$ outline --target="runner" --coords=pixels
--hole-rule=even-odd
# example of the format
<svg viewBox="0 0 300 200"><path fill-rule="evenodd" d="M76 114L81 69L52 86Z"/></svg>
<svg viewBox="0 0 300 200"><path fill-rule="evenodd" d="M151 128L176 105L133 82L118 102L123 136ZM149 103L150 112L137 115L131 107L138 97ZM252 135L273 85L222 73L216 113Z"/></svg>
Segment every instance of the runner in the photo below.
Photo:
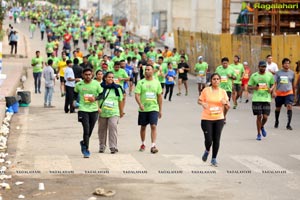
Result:
<svg viewBox="0 0 300 200"><path fill-rule="evenodd" d="M205 88L206 84L206 76L208 68L208 64L207 63L203 61L203 57L201 56L199 56L198 59L198 63L196 64L194 69L197 74L197 75L198 90L199 96L204 88Z"/></svg>
<svg viewBox="0 0 300 200"><path fill-rule="evenodd" d="M31 64L33 67L33 73L34 81L35 93L41 93L41 78L44 65L44 62L42 57L40 57L40 51L36 51L36 57L31 59Z"/></svg>
<svg viewBox="0 0 300 200"><path fill-rule="evenodd" d="M278 70L278 65L276 63L272 62L272 57L271 55L267 55L266 58L267 62L267 66L266 70L273 74L274 76Z"/></svg>
<svg viewBox="0 0 300 200"><path fill-rule="evenodd" d="M255 90L253 91L252 102L252 108L253 114L257 116L256 122L257 130L257 136L256 140L260 141L261 139L261 135L266 138L267 133L264 127L270 113L271 106L270 103L272 98L271 97L272 92L274 88L274 80L273 76L270 72L266 71L266 62L264 61L260 61L258 65L259 71L251 75L249 82L249 89L251 90Z"/></svg>
<svg viewBox="0 0 300 200"><path fill-rule="evenodd" d="M282 60L282 69L275 74L275 88L273 94L274 97L276 97L275 100L276 107L275 114L275 123L274 127L278 129L279 123L279 117L281 108L283 104L287 107L287 115L288 121L286 127L289 130L293 130L290 124L291 124L292 116L292 106L294 99L295 89L294 84L295 76L294 72L290 69L290 61L287 57Z"/></svg>
<svg viewBox="0 0 300 200"><path fill-rule="evenodd" d="M249 97L248 86L249 78L251 74L251 70L247 62L245 62L243 63L244 67L244 75L242 79L242 91L240 97L240 102L242 102L243 96L243 91L245 94L245 99L246 97L245 103L248 103L249 101Z"/></svg>
<svg viewBox="0 0 300 200"><path fill-rule="evenodd" d="M241 94L241 89L242 91L241 84L242 84L241 79L244 75L244 69L243 65L238 61L240 61L240 57L237 55L235 55L234 58L234 64L233 62L230 66L233 70L235 72L235 76L236 78L233 82L233 91L232 96L233 102L234 104L233 109L236 109L238 104L237 101Z"/></svg>
<svg viewBox="0 0 300 200"><path fill-rule="evenodd" d="M152 144L151 147L150 152L154 154L158 152L156 145L157 132L156 127L157 127L158 119L162 117L162 89L159 81L153 78L154 69L151 65L147 64L145 71L145 79L140 80L137 85L135 89L135 98L139 108L138 125L141 125L140 134L142 144L140 147L140 151L145 151L145 142L146 128L148 124L150 124L151 130L151 140Z"/></svg>
<svg viewBox="0 0 300 200"><path fill-rule="evenodd" d="M179 93L178 91L177 96L180 96L181 94L181 87L182 83L184 84L185 88L185 96L189 95L188 94L188 86L187 79L188 81L188 76L187 74L190 69L187 63L186 64L185 56L180 56L180 63L178 65L178 87Z"/></svg>
<svg viewBox="0 0 300 200"><path fill-rule="evenodd" d="M198 99L198 104L202 105L203 109L201 119L201 127L204 133L205 141L205 151L202 157L202 161L206 162L212 145L212 154L211 165L217 167L218 165L217 160L216 160L219 148L222 129L223 129L225 116L224 115L225 108L228 111L230 107L229 99L225 90L220 87L221 76L215 72L211 77L211 86L204 89Z"/></svg>
<svg viewBox="0 0 300 200"><path fill-rule="evenodd" d="M84 70L83 68L83 80L77 83L75 87L74 91L79 94L79 100L80 98L78 116L78 121L82 123L83 129L83 139L80 143L81 147L81 151L85 159L90 157L89 144L89 140L92 134L93 130L93 129L98 118L98 108L99 108L97 100L101 100L99 95L102 91L103 90L100 85L97 81L92 79L93 75L93 71L89 68L85 68Z"/></svg>
<svg viewBox="0 0 300 200"><path fill-rule="evenodd" d="M230 101L232 90L232 81L236 79L235 74L232 68L228 66L229 60L227 57L225 57L221 59L221 62L223 64L217 67L215 72L219 74L221 76L220 87L221 88L225 90ZM224 109L224 123L226 123L226 115L228 111L226 107Z"/></svg>
<svg viewBox="0 0 300 200"><path fill-rule="evenodd" d="M123 96L121 86L114 83L114 74L111 72L107 72L104 77L104 81L101 85L103 88L103 98L99 102L99 111L100 115L98 121L98 126L99 148L99 153L104 153L106 147L107 131L109 135L109 147L112 155L113 154L118 152L117 142L117 138L118 134L117 126L119 119L124 116L122 104Z"/></svg>
<svg viewBox="0 0 300 200"><path fill-rule="evenodd" d="M64 73L67 66L66 60L67 62L67 57L65 52L62 52L62 60L58 63L58 67L57 69L58 73L57 74L57 78L61 79L60 80L60 87L61 97L64 97L65 95L65 86Z"/></svg>
<svg viewBox="0 0 300 200"><path fill-rule="evenodd" d="M64 109L65 113L68 113L70 110L70 113L75 113L75 108L73 105L74 93L75 81L79 82L79 79L76 80L73 69L71 68L73 67L71 59L66 61L67 66L65 70L64 76L65 84L66 95L65 96L65 102Z"/></svg>
<svg viewBox="0 0 300 200"><path fill-rule="evenodd" d="M173 92L174 84L175 86L176 73L172 66L172 63L169 62L167 65L168 65L168 70L165 76L165 80L166 90L164 97L164 99L166 99L169 92L170 92L169 97L169 99L167 99L171 102Z"/></svg>
<svg viewBox="0 0 300 200"><path fill-rule="evenodd" d="M52 67L53 61L54 60L50 60L52 59L48 60L47 65L43 70L43 77L45 80L45 88L44 103L44 107L47 108L53 108L54 106L52 104L52 97L54 84L55 78L54 71Z"/></svg>

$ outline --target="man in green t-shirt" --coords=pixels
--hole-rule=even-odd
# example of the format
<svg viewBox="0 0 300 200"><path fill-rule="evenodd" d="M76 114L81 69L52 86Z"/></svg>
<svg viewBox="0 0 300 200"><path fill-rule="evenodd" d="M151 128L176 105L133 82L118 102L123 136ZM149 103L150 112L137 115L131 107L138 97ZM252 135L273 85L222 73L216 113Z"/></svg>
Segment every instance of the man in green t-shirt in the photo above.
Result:
<svg viewBox="0 0 300 200"><path fill-rule="evenodd" d="M44 65L44 62L42 57L40 57L40 51L36 51L36 57L32 58L31 63L32 68L33 66L33 73L34 81L35 93L41 93L41 89L40 91L41 85L41 78Z"/></svg>
<svg viewBox="0 0 300 200"><path fill-rule="evenodd" d="M203 57L201 56L199 56L198 59L198 63L195 64L195 68L194 69L197 74L197 78L198 88L199 96L200 96L203 89L205 88L206 84L206 74L208 69L208 65L207 63L203 61Z"/></svg>
<svg viewBox="0 0 300 200"><path fill-rule="evenodd" d="M136 101L139 106L139 110L138 123L141 126L140 133L142 144L140 147L140 151L145 151L145 144L146 126L150 123L151 129L151 139L152 143L150 152L154 154L158 152L158 150L156 147L156 138L157 134L156 130L158 119L162 117L162 90L161 85L159 81L153 78L154 69L152 65L147 64L145 68L145 78L139 81L138 81L137 85L135 89L135 97Z"/></svg>
<svg viewBox="0 0 300 200"><path fill-rule="evenodd" d="M233 90L232 97L234 104L233 109L236 109L237 105L237 101L240 96L241 96L242 88L241 86L242 82L241 80L244 75L245 70L244 69L243 65L238 61L240 61L240 57L237 55L235 55L234 58L234 63L233 63L230 65L233 70L234 70L236 78L233 82Z"/></svg>
<svg viewBox="0 0 300 200"><path fill-rule="evenodd" d="M219 74L221 76L220 87L221 88L225 90L230 101L232 90L232 86L233 80L235 80L236 79L235 74L232 68L228 65L229 61L230 60L226 57L225 57L221 59L221 62L223 64L217 67L215 72ZM226 123L226 115L228 111L225 107L224 109L224 123Z"/></svg>
<svg viewBox="0 0 300 200"><path fill-rule="evenodd" d="M79 102L78 121L82 123L83 129L83 139L84 140L80 141L81 149L84 158L90 158L89 144L89 140L92 134L94 126L98 119L98 108L99 108L97 100L100 100L100 93L102 92L102 88L98 81L92 79L93 75L93 70L90 68L85 68L82 73L83 77L83 80L76 83L74 90L75 92L75 96L79 95Z"/></svg>
<svg viewBox="0 0 300 200"><path fill-rule="evenodd" d="M271 105L270 106L271 99L271 95L275 85L274 84L274 80L273 75L269 72L266 71L266 65L267 65L265 61L260 61L258 66L259 70L259 71L251 75L248 85L250 90L253 90L252 102L252 106L253 114L257 116L256 122L257 128L257 136L256 140L260 141L261 139L261 135L266 138L267 133L264 127L270 113Z"/></svg>

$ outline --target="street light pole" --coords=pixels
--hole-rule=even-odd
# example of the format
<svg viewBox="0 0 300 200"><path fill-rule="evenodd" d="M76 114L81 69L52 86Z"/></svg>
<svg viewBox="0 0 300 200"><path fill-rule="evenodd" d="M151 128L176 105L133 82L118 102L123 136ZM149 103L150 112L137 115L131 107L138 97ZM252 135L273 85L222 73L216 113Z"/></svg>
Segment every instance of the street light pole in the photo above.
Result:
<svg viewBox="0 0 300 200"><path fill-rule="evenodd" d="M100 20L101 19L100 10L100 0L98 0L98 19Z"/></svg>

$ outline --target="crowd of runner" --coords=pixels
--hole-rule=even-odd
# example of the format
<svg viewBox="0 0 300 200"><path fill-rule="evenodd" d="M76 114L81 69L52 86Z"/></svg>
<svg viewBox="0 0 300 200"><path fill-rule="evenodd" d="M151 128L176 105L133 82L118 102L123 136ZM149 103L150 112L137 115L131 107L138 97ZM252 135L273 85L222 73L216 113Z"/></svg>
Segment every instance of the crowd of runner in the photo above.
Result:
<svg viewBox="0 0 300 200"><path fill-rule="evenodd" d="M279 71L277 64L272 61L272 56L268 55L265 60L258 63L258 72L251 72L247 62L241 63L239 55L235 55L231 65L228 57L221 58L221 65L216 68L215 73L209 74L209 67L203 56L198 56L198 62L192 67L188 65L188 57L184 51L177 52L175 47L171 51L167 45L162 49L156 48L156 44L151 39L138 41L120 25L108 25L97 21L85 14L75 11L67 11L61 8L55 8L36 7L36 9L20 12L21 22L27 19L31 22L29 28L31 38L38 37L36 32L40 31L40 37L46 44L47 59L44 59L37 50L36 57L32 58L35 93L41 93L41 77L45 78L45 96L44 107L52 107L52 96L55 79L59 80L61 96L65 98L64 113L75 113L78 107L78 121L82 123L83 129L83 139L80 143L82 152L85 158L90 157L89 146L89 139L96 122L98 121L99 147L99 152L104 154L106 146L107 131L109 136L109 146L111 153L117 153L117 126L119 118L124 116L126 96L134 93L139 109L138 123L141 127L140 133L141 141L140 151L145 151L145 142L146 126L150 123L151 131L151 153L157 153L156 140L156 128L158 120L162 115L162 98L171 101L175 85L179 86L177 96L182 96L182 85L184 85L185 96L189 95L188 84L188 73L192 68L197 73L197 80L199 97L198 102L203 107L202 120L201 126L205 137L205 151L202 157L203 161L206 161L212 145L213 149L211 164L217 166L216 158L218 151L222 129L226 121L226 115L230 107L230 100L233 99L233 109L238 109L238 105L244 98L245 104L249 102L249 89L252 93L252 107L253 113L256 117L257 131L256 140L260 140L268 135L264 127L271 110L270 102L274 96L276 105L274 127L279 128L279 116L282 105L287 107L287 121L286 128L291 131L292 107L296 98L296 104L299 104L299 88L296 94L296 89L299 85L299 79L295 81L295 74L290 68L290 61L287 57L282 60L282 69ZM79 44L83 44L84 50L79 48Z"/></svg>

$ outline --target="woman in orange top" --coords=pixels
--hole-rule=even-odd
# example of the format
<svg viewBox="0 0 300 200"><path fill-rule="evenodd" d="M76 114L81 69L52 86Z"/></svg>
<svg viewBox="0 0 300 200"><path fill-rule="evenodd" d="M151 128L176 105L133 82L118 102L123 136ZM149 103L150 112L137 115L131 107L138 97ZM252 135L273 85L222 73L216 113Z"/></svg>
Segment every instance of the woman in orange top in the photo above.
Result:
<svg viewBox="0 0 300 200"><path fill-rule="evenodd" d="M217 166L217 162L216 159L219 147L220 140L221 134L224 124L224 107L229 110L229 99L227 95L225 90L219 87L220 81L221 78L219 74L215 73L211 75L211 86L204 89L198 99L198 104L202 105L203 109L201 120L201 127L204 133L205 141L205 147L206 149L201 159L205 162L209 154L212 145L212 158L211 163L213 166Z"/></svg>

